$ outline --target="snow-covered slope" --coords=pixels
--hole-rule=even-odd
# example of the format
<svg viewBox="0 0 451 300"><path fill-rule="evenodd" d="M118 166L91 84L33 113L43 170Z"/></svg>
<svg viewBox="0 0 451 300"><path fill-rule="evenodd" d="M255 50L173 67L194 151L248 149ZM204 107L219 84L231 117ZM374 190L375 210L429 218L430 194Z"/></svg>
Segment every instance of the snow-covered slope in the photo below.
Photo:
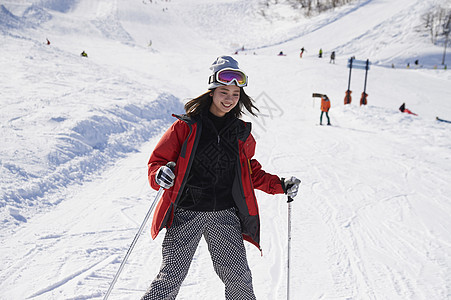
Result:
<svg viewBox="0 0 451 300"><path fill-rule="evenodd" d="M0 67L0 145L0 229L0 299L102 299L156 192L148 188L146 162L161 133L172 123L171 113L183 113L183 102L206 91L209 66L217 56L245 49L235 56L251 79L247 92L255 99L262 115L251 119L258 145L256 156L267 171L283 176L296 175L303 183L293 207L292 226L291 299L448 299L451 294L451 218L451 124L435 121L436 116L451 120L451 74L440 66L443 47L429 44L429 38L418 33L422 14L437 2L430 0L362 1L307 19L283 1L265 8L258 0L185 1L25 0L0 2ZM263 257L255 247L247 245L257 299L285 299L286 291L287 208L284 197L258 193L262 224ZM162 234L153 242L146 228L115 287L110 299L138 299L143 293L160 267ZM205 243L201 243L178 299L223 299L223 284L215 277ZM342 105L348 82L347 58L372 60L367 82L368 106L358 106L364 83L364 70L354 70L352 76L353 103ZM319 126L319 102L311 97L313 92L327 93L332 100L331 127ZM403 102L419 116L402 114L397 109ZM330 51L337 51L336 64L329 64ZM326 57L318 59L318 49L323 48ZM308 49L300 60L300 47ZM417 58L423 67L412 67ZM79 57L84 49L89 58ZM275 56L283 50L288 56Z"/></svg>

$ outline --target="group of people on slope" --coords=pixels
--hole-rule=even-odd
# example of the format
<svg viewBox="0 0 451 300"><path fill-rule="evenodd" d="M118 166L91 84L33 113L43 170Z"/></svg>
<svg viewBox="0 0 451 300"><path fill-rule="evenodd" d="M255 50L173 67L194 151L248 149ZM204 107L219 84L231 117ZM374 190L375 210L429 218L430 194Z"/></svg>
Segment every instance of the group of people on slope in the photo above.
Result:
<svg viewBox="0 0 451 300"><path fill-rule="evenodd" d="M335 55L336 57L335 51L332 51L330 56L330 60L329 63L334 63L335 65ZM302 58L304 53L306 50L303 46L300 50L300 55L299 53L300 58ZM323 57L323 51L321 47L319 51L318 57L321 58ZM286 56L286 54L282 51L281 50L278 54L278 56Z"/></svg>
<svg viewBox="0 0 451 300"><path fill-rule="evenodd" d="M81 57L88 57L87 53L83 50L80 54ZM51 43L49 39L47 37L46 40L45 44L47 45L51 45Z"/></svg>
<svg viewBox="0 0 451 300"><path fill-rule="evenodd" d="M330 56L330 60L329 63L334 63L335 65L335 51L332 51ZM318 54L319 59L320 58L324 57L323 56L323 51L321 47ZM302 58L302 55L301 56Z"/></svg>
<svg viewBox="0 0 451 300"><path fill-rule="evenodd" d="M321 110L320 121L320 125L322 125L323 114L325 114L327 118L327 125L331 125L329 115L328 113L330 109L331 105L330 100L327 95L322 95L321 98ZM405 103L403 103L399 108L399 109L401 112L417 116L418 115L405 107Z"/></svg>

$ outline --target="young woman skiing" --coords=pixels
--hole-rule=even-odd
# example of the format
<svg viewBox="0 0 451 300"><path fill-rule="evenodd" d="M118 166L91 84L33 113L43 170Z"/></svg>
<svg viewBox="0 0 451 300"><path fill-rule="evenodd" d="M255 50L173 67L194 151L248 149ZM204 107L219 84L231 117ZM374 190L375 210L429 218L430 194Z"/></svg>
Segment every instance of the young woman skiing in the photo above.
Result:
<svg viewBox="0 0 451 300"><path fill-rule="evenodd" d="M217 274L225 285L225 296L226 300L255 299L253 290L251 272L248 265L243 239L250 242L259 248L260 230L258 208L254 192L254 187L272 195L284 193L293 198L297 193L300 180L294 177L286 179L264 172L257 160L253 159L256 144L251 132L251 124L240 120L243 106L254 116L257 109L242 87L247 86L248 79L245 73L239 69L237 61L228 55L217 58L210 68L213 72L209 79L209 91L185 104L186 114L179 117L164 134L151 155L148 164L148 178L153 189L163 187L165 191L156 208L152 224L152 238L156 237L161 229L167 228L162 247L163 258L160 271L141 300L150 300L175 299L182 283L185 278L201 237L204 236ZM175 168L167 167L168 162L175 162Z"/></svg>

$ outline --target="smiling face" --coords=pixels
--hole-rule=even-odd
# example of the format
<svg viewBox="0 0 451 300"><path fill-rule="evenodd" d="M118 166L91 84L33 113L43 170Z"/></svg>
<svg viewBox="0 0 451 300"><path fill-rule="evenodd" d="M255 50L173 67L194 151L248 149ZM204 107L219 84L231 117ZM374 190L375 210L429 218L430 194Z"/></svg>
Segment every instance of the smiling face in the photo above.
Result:
<svg viewBox="0 0 451 300"><path fill-rule="evenodd" d="M214 90L212 94L213 100L209 110L214 115L219 117L223 117L227 113L231 111L237 104L239 100L240 96L240 87L233 85L229 85L227 86L222 86L218 87Z"/></svg>

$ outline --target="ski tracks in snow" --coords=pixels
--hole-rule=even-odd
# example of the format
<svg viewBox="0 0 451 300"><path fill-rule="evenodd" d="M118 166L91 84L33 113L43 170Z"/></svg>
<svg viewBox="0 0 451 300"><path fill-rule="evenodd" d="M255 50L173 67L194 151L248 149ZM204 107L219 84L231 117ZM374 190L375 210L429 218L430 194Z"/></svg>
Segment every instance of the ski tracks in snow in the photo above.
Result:
<svg viewBox="0 0 451 300"><path fill-rule="evenodd" d="M425 299L434 294L443 299L450 293L446 273L450 271L449 239L445 238L450 231L437 224L435 230L431 230L429 211L433 211L444 224L449 224L440 210L449 211L446 195L440 192L445 180L430 167L430 161L424 161L428 152L418 151L413 153L404 139L393 135L393 141L387 141L387 136L379 137L373 129L361 124L344 124L343 127L309 127L308 139L301 142L293 141L292 148L297 150L291 154L288 149L283 149L276 155L270 154L270 165L285 172L291 172L302 180L299 195L293 204L292 229L292 267L298 271L292 279L292 293L304 299ZM285 234L275 230L270 239L286 246ZM432 272L436 272L436 282L425 282ZM275 272L273 280L279 284L285 284ZM286 248L275 252L277 256L286 255ZM285 213L278 212L278 219L286 219ZM436 196L431 196L431 190L435 190Z"/></svg>
<svg viewBox="0 0 451 300"><path fill-rule="evenodd" d="M0 253L5 261L6 268L0 272L0 281L1 299L23 299L27 298L38 299L98 299L103 297L129 246L150 205L151 197L157 194L148 187L146 175L146 163L149 153L138 152L106 171L100 179L86 183L81 187L69 187L66 198L55 210L37 216L13 233L2 245ZM122 279L133 278L128 270L125 270ZM153 252L159 255L161 251L154 251L145 246L146 253ZM118 284L118 289L123 295L124 289ZM140 286L139 293L145 291L145 286ZM150 236L141 240L149 242ZM32 278L30 283L21 282ZM33 274L42 274L37 279ZM129 289L137 289L132 284ZM22 289L25 283L27 290Z"/></svg>

